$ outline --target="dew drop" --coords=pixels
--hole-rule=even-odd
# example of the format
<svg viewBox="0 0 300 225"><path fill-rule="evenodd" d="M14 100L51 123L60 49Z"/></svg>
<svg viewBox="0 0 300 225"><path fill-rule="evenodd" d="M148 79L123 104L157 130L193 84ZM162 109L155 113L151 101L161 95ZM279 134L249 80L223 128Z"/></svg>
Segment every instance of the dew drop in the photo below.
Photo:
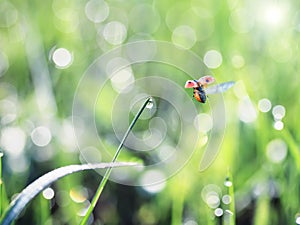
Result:
<svg viewBox="0 0 300 225"><path fill-rule="evenodd" d="M215 216L219 217L223 215L223 209L219 208L217 208L217 210L216 208L214 212Z"/></svg>
<svg viewBox="0 0 300 225"><path fill-rule="evenodd" d="M46 188L43 192L43 196L44 198L49 200L53 198L54 196L54 190L51 188Z"/></svg>
<svg viewBox="0 0 300 225"><path fill-rule="evenodd" d="M151 98L148 103L147 102L146 108L150 109L153 108L154 102L153 104L153 99Z"/></svg>
<svg viewBox="0 0 300 225"><path fill-rule="evenodd" d="M232 185L232 182L230 181L228 177L227 177L224 182L224 186L229 187L233 186Z"/></svg>

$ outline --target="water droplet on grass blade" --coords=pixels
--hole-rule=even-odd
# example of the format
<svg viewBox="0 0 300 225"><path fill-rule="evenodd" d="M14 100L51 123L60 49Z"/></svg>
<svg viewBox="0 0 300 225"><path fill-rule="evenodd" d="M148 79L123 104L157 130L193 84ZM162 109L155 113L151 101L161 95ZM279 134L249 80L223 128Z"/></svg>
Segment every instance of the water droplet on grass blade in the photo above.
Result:
<svg viewBox="0 0 300 225"><path fill-rule="evenodd" d="M224 224L231 224L231 222L233 218L234 213L231 211L227 209L224 211Z"/></svg>
<svg viewBox="0 0 300 225"><path fill-rule="evenodd" d="M154 104L154 102L153 98L150 98L149 102L147 103L146 108L150 109L153 108Z"/></svg>
<svg viewBox="0 0 300 225"><path fill-rule="evenodd" d="M224 204L228 204L227 205L231 203L231 199L230 195L225 195L222 197L222 201Z"/></svg>
<svg viewBox="0 0 300 225"><path fill-rule="evenodd" d="M54 190L51 188L46 188L43 192L43 196L44 198L49 200L53 198L55 193L54 194Z"/></svg>
<svg viewBox="0 0 300 225"><path fill-rule="evenodd" d="M224 185L227 187L231 187L232 186L232 182L230 181L228 177L227 177L224 182Z"/></svg>
<svg viewBox="0 0 300 225"><path fill-rule="evenodd" d="M229 215L233 215L235 214L231 211L227 209L226 211L225 209L225 213Z"/></svg>
<svg viewBox="0 0 300 225"><path fill-rule="evenodd" d="M219 217L223 215L223 209L219 208L217 208L217 210L216 208L214 212L215 216Z"/></svg>

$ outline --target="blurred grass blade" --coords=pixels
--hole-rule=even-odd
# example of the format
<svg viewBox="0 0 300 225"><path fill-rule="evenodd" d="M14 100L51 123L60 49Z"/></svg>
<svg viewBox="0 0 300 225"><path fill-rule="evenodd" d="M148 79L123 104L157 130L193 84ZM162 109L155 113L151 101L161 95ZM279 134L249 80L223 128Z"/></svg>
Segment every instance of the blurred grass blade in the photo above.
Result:
<svg viewBox="0 0 300 225"><path fill-rule="evenodd" d="M28 203L38 194L45 189L54 182L63 177L67 175L71 174L85 170L98 169L102 169L115 167L128 166L134 166L138 164L134 163L127 163L116 162L112 163L107 163L91 164L75 165L71 165L59 168L47 173L36 180L32 183L27 186L11 203L9 208L4 215L1 221L1 225L7 225L12 223L17 217Z"/></svg>
<svg viewBox="0 0 300 225"><path fill-rule="evenodd" d="M110 175L112 168L108 168L105 173L102 180L101 181L88 209L80 224L80 225L84 225L87 224L89 218L98 201L106 183ZM146 107L146 106L152 102L152 98L150 97L148 97L132 121L125 134L112 160L112 162L115 162L129 134L133 128L135 124Z"/></svg>
<svg viewBox="0 0 300 225"><path fill-rule="evenodd" d="M270 224L270 201L269 196L263 194L259 196L257 200L255 209L254 220L253 225L266 225Z"/></svg>
<svg viewBox="0 0 300 225"><path fill-rule="evenodd" d="M32 79L37 103L40 111L45 115L51 116L55 115L57 111L57 107L56 102L52 88L49 70L45 56L45 52L41 38L39 32L34 29L35 26L28 21L26 27L28 30L25 41L25 46L26 54L28 61L30 72Z"/></svg>
<svg viewBox="0 0 300 225"><path fill-rule="evenodd" d="M294 139L292 135L289 131L288 129L284 129L282 132L284 138L289 147L290 152L295 161L298 172L300 172L300 153L298 145Z"/></svg>
<svg viewBox="0 0 300 225"><path fill-rule="evenodd" d="M3 188L2 173L2 160L3 154L1 150L0 151L0 219L2 215L2 210L3 204L2 199L3 201L3 193L2 188Z"/></svg>

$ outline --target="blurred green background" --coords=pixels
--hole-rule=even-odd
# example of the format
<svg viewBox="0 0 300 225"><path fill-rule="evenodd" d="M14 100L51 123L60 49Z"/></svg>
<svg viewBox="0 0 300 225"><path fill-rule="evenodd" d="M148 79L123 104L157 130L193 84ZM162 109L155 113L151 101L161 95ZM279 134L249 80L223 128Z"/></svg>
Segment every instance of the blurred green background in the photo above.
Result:
<svg viewBox="0 0 300 225"><path fill-rule="evenodd" d="M187 225L206 224L233 224L228 218L236 218L237 224L300 224L300 187L299 114L300 98L299 79L300 1L266 0L242 0L132 1L119 0L111 1L96 0L10 1L0 1L0 109L1 127L0 144L4 154L2 158L3 188L1 211L5 209L9 201L28 184L46 172L58 167L82 162L73 133L72 120L72 104L77 85L87 69L98 56L118 46L137 40L160 40L170 42L184 49L194 51L220 83L230 80L238 81L235 86L224 94L226 110L226 131L219 155L210 168L200 173L198 169L200 159L209 138L209 130L200 130L200 139L194 156L180 172L155 189L127 186L109 182L90 222L96 224L183 224ZM101 178L96 172L85 172L67 177L56 183L31 203L15 224L78 224L85 212ZM112 79L101 92L103 108L96 113L96 121L101 129L100 134L107 141L103 144L113 153L119 144L111 127L111 107L114 97L120 94L118 79ZM191 77L178 73L170 74L171 68L162 68L160 72L181 86ZM147 72L137 66L132 72L140 77L147 76ZM124 150L119 160L128 161L134 156ZM199 111L209 112L209 106L194 102ZM174 140L181 133L176 126L171 135ZM148 129L147 121L142 121L137 129ZM89 104L89 89L81 99ZM118 119L127 121L133 117L128 118L121 114ZM90 152L97 154L97 148L91 148ZM91 81L91 88L98 85ZM85 134L89 136L89 130L84 130ZM87 110L94 110L91 104ZM160 109L162 115L168 112ZM151 71L151 63L146 69ZM185 92L191 96L190 89Z"/></svg>

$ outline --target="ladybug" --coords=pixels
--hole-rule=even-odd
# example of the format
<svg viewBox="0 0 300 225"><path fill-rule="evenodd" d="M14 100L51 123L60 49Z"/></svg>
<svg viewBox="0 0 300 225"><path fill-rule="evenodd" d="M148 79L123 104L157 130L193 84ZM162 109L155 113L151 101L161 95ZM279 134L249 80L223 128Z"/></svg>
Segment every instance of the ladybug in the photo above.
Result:
<svg viewBox="0 0 300 225"><path fill-rule="evenodd" d="M207 98L205 91L204 92L203 86L198 86L200 87L195 88L194 87L193 96L198 102L205 103Z"/></svg>
<svg viewBox="0 0 300 225"><path fill-rule="evenodd" d="M207 86L215 81L215 78L211 76L207 75L206 75L197 80L190 80L186 81L185 88L193 88L193 96L197 101L201 103L205 103L207 99L207 94L211 94L220 93L225 91L234 85L235 82L233 81L226 82L216 85L212 86L207 88Z"/></svg>

